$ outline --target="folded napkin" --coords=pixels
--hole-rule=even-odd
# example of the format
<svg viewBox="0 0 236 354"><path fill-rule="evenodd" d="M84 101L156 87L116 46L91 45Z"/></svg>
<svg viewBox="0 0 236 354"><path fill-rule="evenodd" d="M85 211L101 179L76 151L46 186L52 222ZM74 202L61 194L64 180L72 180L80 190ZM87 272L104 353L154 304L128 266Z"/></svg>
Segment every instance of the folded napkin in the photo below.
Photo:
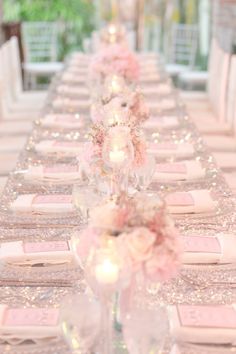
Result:
<svg viewBox="0 0 236 354"><path fill-rule="evenodd" d="M178 127L179 126L179 122L178 117L174 116L162 116L158 117L152 116L144 123L143 127L147 129L156 129L160 130L169 129L174 129Z"/></svg>
<svg viewBox="0 0 236 354"><path fill-rule="evenodd" d="M81 86L75 86L63 85L59 85L57 88L57 92L60 94L65 94L78 97L89 97L89 93L88 89Z"/></svg>
<svg viewBox="0 0 236 354"><path fill-rule="evenodd" d="M50 179L56 181L61 181L63 182L76 180L78 179L80 175L79 166L75 165L63 164L55 164L57 165L47 166L40 165L36 166L29 166L28 170L25 174L24 176L26 180L39 180Z"/></svg>
<svg viewBox="0 0 236 354"><path fill-rule="evenodd" d="M24 341L31 340L37 344L41 344L49 342L58 338L61 334L59 319L59 309L53 308L11 308L6 305L0 304L0 344L7 343L13 345L17 345L23 343Z"/></svg>
<svg viewBox="0 0 236 354"><path fill-rule="evenodd" d="M44 154L53 153L60 154L64 154L70 156L75 156L82 152L83 146L83 142L65 141L48 140L44 140L35 145L35 150L40 153Z"/></svg>
<svg viewBox="0 0 236 354"><path fill-rule="evenodd" d="M153 73L148 73L140 76L140 77L139 81L141 85L144 84L146 85L147 84L160 81L160 75L157 71Z"/></svg>
<svg viewBox="0 0 236 354"><path fill-rule="evenodd" d="M79 75L75 75L72 73L65 72L61 77L61 81L63 82L77 84L84 85L87 79L87 75L83 74Z"/></svg>
<svg viewBox="0 0 236 354"><path fill-rule="evenodd" d="M75 99L66 98L58 97L52 102L52 106L56 109L61 109L59 110L67 109L76 110L74 111L85 109L83 110L89 109L90 105L90 104L89 100Z"/></svg>
<svg viewBox="0 0 236 354"><path fill-rule="evenodd" d="M12 211L22 213L66 213L74 211L74 207L72 201L72 195L67 195L55 194L49 195L26 194L24 195L20 195L11 203L10 208Z"/></svg>
<svg viewBox="0 0 236 354"><path fill-rule="evenodd" d="M170 329L171 335L178 341L207 344L236 344L236 304L230 305L218 305L214 306L206 305L184 305L170 306L168 310L169 315Z"/></svg>
<svg viewBox="0 0 236 354"><path fill-rule="evenodd" d="M167 95L171 93L172 91L172 87L168 84L158 84L160 85L152 86L146 86L143 88L142 89L143 94L147 96L165 95Z"/></svg>
<svg viewBox="0 0 236 354"><path fill-rule="evenodd" d="M170 163L157 164L156 167L156 171L154 175L154 180L159 181L189 181L202 178L205 176L205 170L202 166L200 162L193 160L188 160L190 161L185 161Z"/></svg>
<svg viewBox="0 0 236 354"><path fill-rule="evenodd" d="M177 144L170 142L164 142L162 143L149 143L148 146L147 151L152 154L155 154L156 157L165 158L173 157L180 158L185 158L193 156L195 151L193 145L192 145L188 143L175 143Z"/></svg>
<svg viewBox="0 0 236 354"><path fill-rule="evenodd" d="M79 114L73 115L75 114L49 114L40 120L41 122L41 126L47 128L53 128L72 129L78 129L82 127L83 127L83 119Z"/></svg>
<svg viewBox="0 0 236 354"><path fill-rule="evenodd" d="M183 243L184 247L184 251L182 260L184 264L219 264L236 263L236 251L235 253L236 245L236 236L231 234L219 234L215 236L181 236Z"/></svg>
<svg viewBox="0 0 236 354"><path fill-rule="evenodd" d="M165 201L167 206L168 211L173 214L186 214L195 213L193 214L202 213L213 212L217 206L217 202L213 200L211 196L210 191L206 190L193 190L188 192L177 192L169 194L165 197Z"/></svg>
<svg viewBox="0 0 236 354"><path fill-rule="evenodd" d="M170 110L176 108L176 104L175 100L167 98L159 101L159 100L157 101L149 100L149 107L151 111L159 111Z"/></svg>
<svg viewBox="0 0 236 354"><path fill-rule="evenodd" d="M83 67L76 65L71 65L67 68L66 73L69 74L70 74L74 76L84 77L85 77L85 79L88 74L88 67Z"/></svg>
<svg viewBox="0 0 236 354"><path fill-rule="evenodd" d="M13 242L5 242L0 245L0 261L3 261L7 263L18 265L27 265L50 264L60 264L69 263L73 262L73 252L69 241L59 241L37 242L31 242L15 241Z"/></svg>

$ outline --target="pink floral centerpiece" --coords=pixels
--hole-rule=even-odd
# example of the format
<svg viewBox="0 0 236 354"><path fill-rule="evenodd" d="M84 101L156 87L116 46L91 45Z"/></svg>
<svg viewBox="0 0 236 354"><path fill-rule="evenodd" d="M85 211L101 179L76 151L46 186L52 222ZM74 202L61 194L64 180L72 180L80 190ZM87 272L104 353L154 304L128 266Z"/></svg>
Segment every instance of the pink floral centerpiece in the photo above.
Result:
<svg viewBox="0 0 236 354"><path fill-rule="evenodd" d="M169 280L176 275L180 264L181 247L178 233L173 221L166 211L165 204L156 198L152 198L143 194L137 194L134 198L128 198L123 195L115 201L106 202L90 211L90 223L87 229L83 230L79 238L77 252L82 264L85 264L91 254L98 249L109 249L112 253L117 262L121 276L127 278L128 273L132 277L140 272L145 278L155 282L161 282Z"/></svg>
<svg viewBox="0 0 236 354"><path fill-rule="evenodd" d="M110 126L114 125L121 124L133 127L139 126L147 120L150 116L150 111L145 99L142 93L137 89L135 91L127 90L119 94L114 97L110 97L102 98L100 102L97 102L91 106L91 110L90 112L93 123L99 123L106 120L107 117L112 115L113 111L117 112L119 110L122 115L122 120L118 121L109 121L111 122Z"/></svg>
<svg viewBox="0 0 236 354"><path fill-rule="evenodd" d="M98 54L94 56L90 65L90 72L92 77L98 77L104 78L109 75L116 74L124 77L127 81L132 82L137 81L139 77L139 64L135 54L130 51L127 46L119 44L113 44L101 50Z"/></svg>

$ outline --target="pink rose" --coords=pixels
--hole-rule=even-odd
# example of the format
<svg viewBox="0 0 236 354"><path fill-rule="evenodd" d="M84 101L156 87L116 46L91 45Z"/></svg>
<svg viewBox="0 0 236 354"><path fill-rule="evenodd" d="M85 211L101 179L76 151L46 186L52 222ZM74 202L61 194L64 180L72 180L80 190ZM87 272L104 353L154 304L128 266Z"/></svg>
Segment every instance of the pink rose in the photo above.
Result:
<svg viewBox="0 0 236 354"><path fill-rule="evenodd" d="M92 249L97 247L99 242L99 236L95 229L91 228L87 228L80 233L78 238L78 242L76 242L76 255L77 255L79 259L81 264L83 264L86 260L90 253Z"/></svg>
<svg viewBox="0 0 236 354"><path fill-rule="evenodd" d="M122 236L124 243L124 247L127 247L131 258L134 262L141 262L146 260L150 258L152 254L153 250L153 246L155 242L156 238L156 235L144 227L140 227L129 233L125 234Z"/></svg>
<svg viewBox="0 0 236 354"><path fill-rule="evenodd" d="M165 247L165 245L163 245L154 248L153 255L146 261L145 266L145 272L148 277L149 278L154 281L161 281L161 282L169 280L177 274L179 263L179 254L174 252L172 252Z"/></svg>

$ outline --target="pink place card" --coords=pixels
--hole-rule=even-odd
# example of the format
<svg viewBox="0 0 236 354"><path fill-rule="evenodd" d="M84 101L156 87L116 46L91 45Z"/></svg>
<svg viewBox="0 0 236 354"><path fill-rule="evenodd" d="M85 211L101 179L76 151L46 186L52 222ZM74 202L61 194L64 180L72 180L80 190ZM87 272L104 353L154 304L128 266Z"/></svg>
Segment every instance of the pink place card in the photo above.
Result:
<svg viewBox="0 0 236 354"><path fill-rule="evenodd" d="M55 141L54 144L54 146L59 147L77 148L80 147L81 143L70 141Z"/></svg>
<svg viewBox="0 0 236 354"><path fill-rule="evenodd" d="M162 143L151 143L149 144L149 148L154 149L158 151L159 150L176 150L178 147L178 145L170 142L164 142Z"/></svg>
<svg viewBox="0 0 236 354"><path fill-rule="evenodd" d="M177 193L169 194L165 199L167 205L172 206L192 206L195 204L193 196L190 193L186 192L175 192Z"/></svg>
<svg viewBox="0 0 236 354"><path fill-rule="evenodd" d="M72 195L56 195L51 194L53 195L38 195L33 199L32 204L64 204L72 203Z"/></svg>
<svg viewBox="0 0 236 354"><path fill-rule="evenodd" d="M69 245L67 241L51 241L47 242L27 242L23 244L23 247L24 253L33 253L52 252L59 252L68 251L70 250Z"/></svg>
<svg viewBox="0 0 236 354"><path fill-rule="evenodd" d="M187 172L187 168L185 163L168 163L164 164L157 164L156 169L157 172L164 173L175 173L186 174Z"/></svg>
<svg viewBox="0 0 236 354"><path fill-rule="evenodd" d="M220 243L217 237L201 236L182 236L183 243L185 252L206 253L216 253L220 254L222 252Z"/></svg>
<svg viewBox="0 0 236 354"><path fill-rule="evenodd" d="M54 174L63 173L73 173L78 172L78 166L74 165L60 164L57 165L49 166L44 167L43 172L44 173L56 173Z"/></svg>
<svg viewBox="0 0 236 354"><path fill-rule="evenodd" d="M177 309L181 325L187 327L215 328L223 328L236 329L236 312L234 308L229 306L215 306L181 305L177 305Z"/></svg>
<svg viewBox="0 0 236 354"><path fill-rule="evenodd" d="M59 309L39 308L23 308L19 309L13 308L15 309L6 309L4 316L3 325L6 326L57 326L59 318Z"/></svg>

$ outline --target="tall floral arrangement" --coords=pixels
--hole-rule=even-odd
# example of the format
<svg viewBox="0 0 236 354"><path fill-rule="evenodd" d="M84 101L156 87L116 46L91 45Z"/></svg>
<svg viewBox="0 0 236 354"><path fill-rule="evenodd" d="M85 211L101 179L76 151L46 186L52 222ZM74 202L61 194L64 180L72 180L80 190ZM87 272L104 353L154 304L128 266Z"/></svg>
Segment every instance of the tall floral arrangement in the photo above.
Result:
<svg viewBox="0 0 236 354"><path fill-rule="evenodd" d="M139 64L135 54L130 51L127 46L119 44L114 44L107 47L102 50L96 55L94 57L90 65L90 73L92 77L98 76L104 78L109 75L114 74L120 75L120 76L124 77L127 81L132 82L137 81L139 77Z"/></svg>
<svg viewBox="0 0 236 354"><path fill-rule="evenodd" d="M134 197L130 198L122 194L118 200L107 202L91 210L90 215L90 225L80 235L77 252L83 265L90 255L98 249L108 249L112 252L113 258L117 260L121 273L126 272L132 275L140 273L146 278L152 281L162 282L167 280L176 275L180 263L181 247L178 233L173 221L166 211L165 204L159 200L151 198L143 194L138 194Z"/></svg>

